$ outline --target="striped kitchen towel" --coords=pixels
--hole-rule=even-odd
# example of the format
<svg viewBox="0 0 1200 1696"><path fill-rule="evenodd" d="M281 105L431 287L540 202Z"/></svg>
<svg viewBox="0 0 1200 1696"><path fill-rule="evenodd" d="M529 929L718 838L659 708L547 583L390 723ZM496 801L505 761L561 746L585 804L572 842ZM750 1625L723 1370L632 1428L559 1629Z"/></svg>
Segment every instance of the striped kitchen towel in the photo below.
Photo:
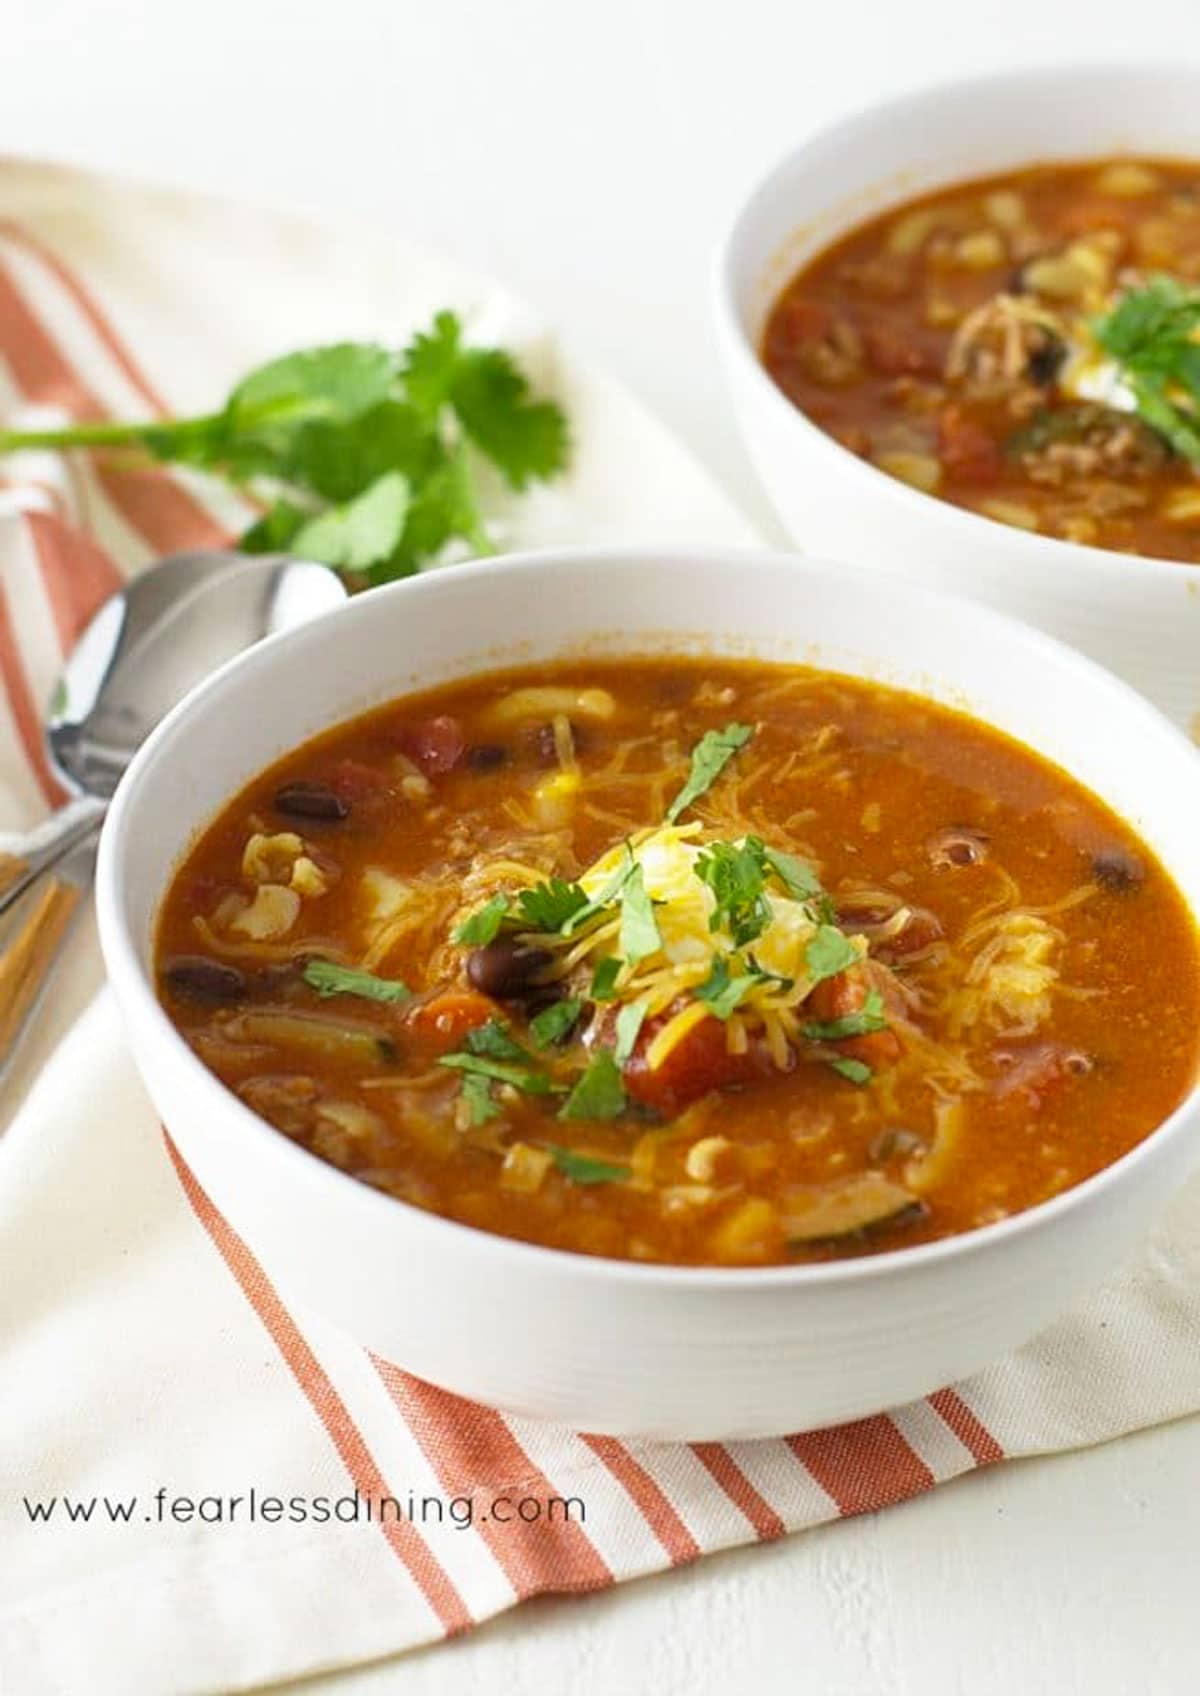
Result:
<svg viewBox="0 0 1200 1696"><path fill-rule="evenodd" d="M51 1055L50 1044L100 980L93 938L86 928L24 1072L37 1073L0 1146L0 1689L19 1693L181 1696L249 1689L444 1638L537 1593L590 1591L723 1549L891 1505L985 1463L1095 1443L1200 1408L1200 1187L1181 1197L1139 1256L1081 1311L979 1377L891 1413L822 1432L731 1444L628 1443L503 1416L420 1382L313 1316L291 1310L164 1136L141 1089L108 994L97 997ZM748 540L747 529L674 444L613 387L584 371L497 291L389 243L335 240L307 224L54 169L11 164L0 179L0 407L7 418L123 417L209 404L242 365L293 344L360 333L398 338L434 305L458 304L522 350L569 406L579 444L574 476L512 515L512 540ZM187 477L88 457L10 459L0 493L0 827L30 822L60 797L40 746L39 711L60 661L92 609L128 573L163 551L218 540L246 521L239 500Z"/></svg>

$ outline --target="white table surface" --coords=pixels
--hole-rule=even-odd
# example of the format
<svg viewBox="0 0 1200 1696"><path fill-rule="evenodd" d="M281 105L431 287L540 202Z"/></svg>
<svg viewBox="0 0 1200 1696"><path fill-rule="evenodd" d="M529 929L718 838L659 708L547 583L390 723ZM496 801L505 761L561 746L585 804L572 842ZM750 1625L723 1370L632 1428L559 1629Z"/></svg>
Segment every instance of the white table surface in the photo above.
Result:
<svg viewBox="0 0 1200 1696"><path fill-rule="evenodd" d="M350 210L395 226L511 283L658 410L771 535L776 533L738 444L713 357L706 294L711 251L740 190L764 162L825 117L930 77L1042 59L1200 55L1192 0L699 0L340 0L326 7L296 0L17 0L8 8L0 146L310 210ZM532 1604L451 1645L302 1686L314 1696L571 1691L571 1696L713 1696L730 1688L834 1696L1052 1696L1182 1696L1200 1685L1200 1421L1191 1420L1088 1453L999 1468L887 1513L724 1557L585 1601Z"/></svg>

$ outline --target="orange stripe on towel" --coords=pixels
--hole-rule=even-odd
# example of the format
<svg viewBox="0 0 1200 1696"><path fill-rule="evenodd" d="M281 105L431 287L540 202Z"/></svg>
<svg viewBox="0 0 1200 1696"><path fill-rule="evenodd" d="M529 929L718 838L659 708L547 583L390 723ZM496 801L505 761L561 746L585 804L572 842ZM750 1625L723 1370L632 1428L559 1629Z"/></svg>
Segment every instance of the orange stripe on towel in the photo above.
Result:
<svg viewBox="0 0 1200 1696"><path fill-rule="evenodd" d="M27 510L24 516L34 548L60 646L64 654L69 651L94 613L107 598L121 588L124 580L109 556L93 539L49 513Z"/></svg>
<svg viewBox="0 0 1200 1696"><path fill-rule="evenodd" d="M928 1396L929 1404L980 1465L992 1464L1005 1458L1005 1452L1002 1446L958 1393L949 1387Z"/></svg>
<svg viewBox="0 0 1200 1696"><path fill-rule="evenodd" d="M495 1519L490 1511L497 1498L527 1496L544 1503L557 1493L548 1478L532 1463L501 1415L416 1378L372 1355L373 1362L396 1407L428 1459L448 1495L472 1497L485 1509L473 1522L522 1600L544 1592L580 1592L601 1589L614 1582L610 1569L577 1521L541 1519L526 1523L514 1517Z"/></svg>
<svg viewBox="0 0 1200 1696"><path fill-rule="evenodd" d="M35 701L20 653L6 595L0 590L0 674L16 730L29 767L44 799L53 808L62 805L67 797L64 789L52 772L48 761L42 726L41 704Z"/></svg>
<svg viewBox="0 0 1200 1696"><path fill-rule="evenodd" d="M934 1475L905 1440L890 1417L880 1415L836 1427L787 1437L788 1445L844 1516L873 1511L906 1499L934 1486Z"/></svg>
<svg viewBox="0 0 1200 1696"><path fill-rule="evenodd" d="M694 1453L720 1487L753 1527L759 1539L765 1541L781 1537L786 1529L782 1518L746 1477L722 1444L709 1442L691 1444Z"/></svg>
<svg viewBox="0 0 1200 1696"><path fill-rule="evenodd" d="M81 281L54 252L31 233L9 220L0 220L0 233L33 257L52 273L73 301L126 379L145 401L149 411L164 418L169 410L164 400L154 388L109 320Z"/></svg>
<svg viewBox="0 0 1200 1696"><path fill-rule="evenodd" d="M698 1543L659 1485L621 1442L612 1437L583 1434L580 1439L594 1451L641 1512L654 1536L674 1566L695 1559L701 1552Z"/></svg>
<svg viewBox="0 0 1200 1696"><path fill-rule="evenodd" d="M210 1200L164 1128L165 1143L188 1200L330 1438L359 1494L373 1500L394 1496L349 1411L257 1260ZM378 1520L382 1534L411 1575L447 1633L461 1632L474 1623L468 1609L444 1569L414 1527L401 1517Z"/></svg>

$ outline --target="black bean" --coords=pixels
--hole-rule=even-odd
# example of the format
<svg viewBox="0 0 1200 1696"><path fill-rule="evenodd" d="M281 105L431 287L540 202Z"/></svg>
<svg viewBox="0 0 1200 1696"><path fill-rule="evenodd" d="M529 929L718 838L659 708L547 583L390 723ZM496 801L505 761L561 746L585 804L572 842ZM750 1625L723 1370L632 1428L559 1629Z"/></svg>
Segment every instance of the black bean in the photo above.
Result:
<svg viewBox="0 0 1200 1696"><path fill-rule="evenodd" d="M1030 352L1027 362L1027 374L1031 382L1042 387L1050 387L1057 378L1067 355L1067 345L1060 337L1048 335L1046 340Z"/></svg>
<svg viewBox="0 0 1200 1696"><path fill-rule="evenodd" d="M242 999L248 991L245 975L234 966L202 956L181 956L172 960L166 969L165 976L169 988L176 994L186 999L212 1003L227 1003Z"/></svg>
<svg viewBox="0 0 1200 1696"><path fill-rule="evenodd" d="M1136 856L1121 848L1112 848L1093 855L1091 864L1092 876L1103 888L1115 893L1127 893L1143 881L1145 874L1144 865Z"/></svg>
<svg viewBox="0 0 1200 1696"><path fill-rule="evenodd" d="M498 999L519 999L535 988L538 975L551 963L553 957L548 951L522 944L513 938L501 938L473 950L467 961L467 976L472 985L482 993Z"/></svg>
<svg viewBox="0 0 1200 1696"><path fill-rule="evenodd" d="M325 784L311 781L296 781L283 786L274 796L274 808L285 816L319 821L336 822L346 819L350 811L350 804Z"/></svg>
<svg viewBox="0 0 1200 1696"><path fill-rule="evenodd" d="M482 773L491 772L506 764L508 757L507 751L503 746L493 743L485 743L473 746L468 750L467 763L471 770Z"/></svg>

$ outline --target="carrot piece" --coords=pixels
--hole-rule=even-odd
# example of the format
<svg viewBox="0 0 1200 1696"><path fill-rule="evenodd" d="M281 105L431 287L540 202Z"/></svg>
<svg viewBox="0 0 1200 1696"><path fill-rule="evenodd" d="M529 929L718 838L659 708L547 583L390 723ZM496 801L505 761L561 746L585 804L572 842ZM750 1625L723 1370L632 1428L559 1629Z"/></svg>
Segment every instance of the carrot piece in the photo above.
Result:
<svg viewBox="0 0 1200 1696"><path fill-rule="evenodd" d="M467 1032L482 1025L497 1012L496 1004L489 998L472 990L448 989L437 992L429 999L413 1003L405 1013L405 1025L422 1043L440 1052L448 1052L457 1047Z"/></svg>

